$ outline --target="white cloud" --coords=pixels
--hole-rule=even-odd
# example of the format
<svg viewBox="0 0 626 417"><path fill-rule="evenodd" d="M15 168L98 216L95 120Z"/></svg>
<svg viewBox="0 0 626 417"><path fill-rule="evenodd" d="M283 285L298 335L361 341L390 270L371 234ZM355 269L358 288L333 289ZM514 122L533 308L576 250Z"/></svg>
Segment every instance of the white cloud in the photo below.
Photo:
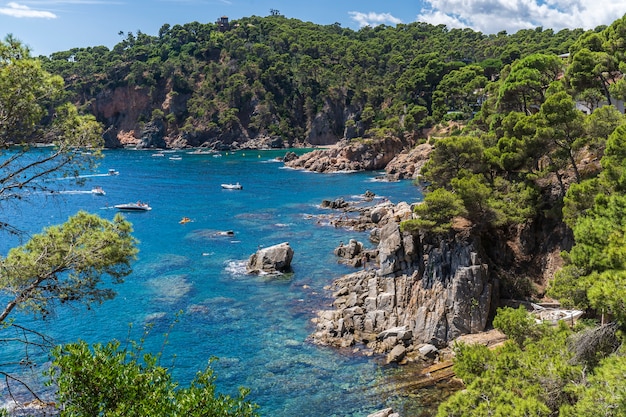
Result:
<svg viewBox="0 0 626 417"><path fill-rule="evenodd" d="M376 26L382 24L398 24L403 22L389 13L377 13L373 12L365 13L352 11L348 13L354 21L356 21L359 27L372 26Z"/></svg>
<svg viewBox="0 0 626 417"><path fill-rule="evenodd" d="M435 24L445 24L450 27L468 27L484 33L496 33L505 29L508 33L514 33L521 29L530 29L538 27L550 28L558 31L564 28L575 28L592 29L600 25L607 25L620 18L626 13L626 0L617 0L610 2L600 2L596 0L425 0L424 8L415 20Z"/></svg>
<svg viewBox="0 0 626 417"><path fill-rule="evenodd" d="M53 19L57 17L55 14L47 11L36 10L32 9L27 6L23 5L14 2L10 2L4 7L0 7L0 14L20 18L40 18Z"/></svg>

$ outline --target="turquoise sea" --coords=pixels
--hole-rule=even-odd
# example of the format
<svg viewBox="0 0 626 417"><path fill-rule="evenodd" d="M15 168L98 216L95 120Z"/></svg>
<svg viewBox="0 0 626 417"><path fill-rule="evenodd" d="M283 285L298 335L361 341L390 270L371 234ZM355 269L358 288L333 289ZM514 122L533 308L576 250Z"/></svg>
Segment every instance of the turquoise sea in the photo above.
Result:
<svg viewBox="0 0 626 417"><path fill-rule="evenodd" d="M169 152L157 158L153 151L109 150L95 173L85 173L86 183L78 188L65 180L55 181L63 192L54 196L35 195L19 206L6 208L3 215L29 232L39 232L43 226L61 223L81 208L109 219L116 215L112 205L140 200L150 204L152 211L124 214L134 225L134 234L140 241L140 256L125 283L115 286L118 297L90 310L72 308L58 309L52 318L35 324L59 343L82 339L92 342L142 337L144 326L152 326L144 344L152 353L163 352L162 364L172 366L175 378L185 384L214 356L220 358L214 365L219 391L234 395L240 385L251 389L249 399L260 405L260 414L273 417L302 416L314 417L363 416L389 406L408 416L425 412L419 402L437 393L410 393L388 388L411 369L385 365L381 359L313 345L306 339L315 327L311 322L317 309L328 308L332 300L324 287L353 269L338 264L332 250L352 237L369 245L368 234L333 227L318 217L332 213L319 207L322 200L340 198L358 202L367 189L395 203L420 201L421 193L410 181L376 182L374 173L315 174L285 168L275 157L282 157L286 151L243 151L214 155L195 155L185 151ZM287 241L294 248L293 275L278 278L245 274L245 261L261 246L268 246ZM3 237L0 243L1 255L18 242L14 238ZM220 183L242 183L243 190L223 190ZM0 362L6 363L14 352L8 347L0 352ZM101 186L107 194L100 197L89 192L93 186ZM184 215L193 221L185 224L178 223ZM224 236L218 232L230 230L235 234ZM106 175L112 167L119 175ZM173 327L177 312L182 312ZM170 335L164 345L164 334Z"/></svg>

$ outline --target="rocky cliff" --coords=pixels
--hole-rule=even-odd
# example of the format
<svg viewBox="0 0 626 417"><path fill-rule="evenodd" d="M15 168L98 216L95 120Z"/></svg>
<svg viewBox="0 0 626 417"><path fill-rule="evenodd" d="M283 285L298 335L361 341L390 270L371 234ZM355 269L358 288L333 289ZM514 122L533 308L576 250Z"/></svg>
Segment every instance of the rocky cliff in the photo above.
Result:
<svg viewBox="0 0 626 417"><path fill-rule="evenodd" d="M410 136L402 138L388 136L381 139L362 139L349 142L344 141L329 149L321 149L310 152L293 159L289 159L284 162L287 167L323 173L329 172L346 171L383 170L397 156L410 149L416 144L416 137Z"/></svg>
<svg viewBox="0 0 626 417"><path fill-rule="evenodd" d="M388 360L401 361L406 357L413 358L422 357L462 336L486 330L496 309L504 298L542 297L547 283L562 263L560 252L571 248L572 240L571 232L558 220L541 217L512 229L476 230L468 223L458 222L448 235L417 234L401 231L400 223L413 217L412 207L403 202L395 205L387 201L358 209L358 216L347 218L343 213L357 210L343 201L333 201L325 206L340 213L329 224L356 230L370 230L370 240L378 243L375 249L364 250L361 242L352 241L334 250L340 262L363 269L335 280L328 289L332 296L332 309L319 311L315 320L316 329L310 338L316 343L339 347L363 345L375 353L388 353Z"/></svg>
<svg viewBox="0 0 626 417"><path fill-rule="evenodd" d="M467 232L454 234L444 239L400 231L400 221L412 217L412 212L386 204L386 214L378 222L376 234L380 240L377 250L377 257L371 268L347 275L335 281L332 286L334 302L332 310L320 311L316 319L316 330L312 336L314 343L345 347L363 343L376 352L387 352L400 349L407 353L416 352L426 344L442 347L461 335L484 330L494 305L498 302L497 284L485 262L480 242Z"/></svg>
<svg viewBox="0 0 626 417"><path fill-rule="evenodd" d="M257 115L267 111L258 99L254 98L237 110L237 119L227 126L218 126L210 120L204 120L200 117L189 118L189 103L194 93L181 93L173 90L171 81L164 81L151 88L130 85L116 86L102 91L87 103L76 103L80 105L87 104L90 110L105 127L105 147L112 148L130 146L144 148L163 148L206 147L225 150L230 149L260 149L334 145L342 139L350 139L363 135L365 131L362 123L353 121L360 112L360 108L348 105L342 100L326 99L321 109L308 120L303 122L303 137L288 138L273 134L265 129L256 129L250 121Z"/></svg>

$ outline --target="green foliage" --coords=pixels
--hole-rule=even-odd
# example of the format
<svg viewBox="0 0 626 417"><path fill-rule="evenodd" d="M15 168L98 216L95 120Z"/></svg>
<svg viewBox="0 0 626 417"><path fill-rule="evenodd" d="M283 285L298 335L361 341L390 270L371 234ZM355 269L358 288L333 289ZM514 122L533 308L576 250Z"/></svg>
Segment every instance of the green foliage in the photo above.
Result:
<svg viewBox="0 0 626 417"><path fill-rule="evenodd" d="M259 407L245 400L249 390L241 388L236 397L216 393L215 382L216 378L209 364L205 369L197 373L189 387L180 387L178 383L172 379L171 370L159 364L159 357L148 353L143 353L140 345L132 344L128 347L122 347L118 341L109 342L105 345L96 344L91 347L84 341L56 347L52 352L52 366L47 374L50 378L49 384L56 387L60 416L101 416L138 417L151 416L254 417L258 415L255 410Z"/></svg>
<svg viewBox="0 0 626 417"><path fill-rule="evenodd" d="M463 380L466 385L470 384L475 380L483 376L488 370L488 363L494 359L494 352L484 345L478 344L473 344L457 343L452 347L455 355L454 364L454 369L455 375Z"/></svg>
<svg viewBox="0 0 626 417"><path fill-rule="evenodd" d="M572 405L567 405L562 408L560 416L565 417L594 417L599 415L609 417L616 417L626 415L626 389L624 385L624 381L626 377L626 357L622 354L605 359L589 378L573 387L573 393L577 396L578 400Z"/></svg>
<svg viewBox="0 0 626 417"><path fill-rule="evenodd" d="M574 228L579 218L593 206L596 196L604 192L603 189L602 184L598 178L593 178L579 183L575 183L570 186L564 198L563 205L563 218L565 222L569 227Z"/></svg>
<svg viewBox="0 0 626 417"><path fill-rule="evenodd" d="M527 339L534 337L537 331L535 321L523 306L518 307L520 308L515 309L507 307L498 309L497 314L493 322L493 326L501 331L520 346L522 346Z"/></svg>
<svg viewBox="0 0 626 417"><path fill-rule="evenodd" d="M455 369L460 371L466 385L466 389L458 392L440 406L437 416L442 417L462 416L466 417L487 416L547 416L559 415L559 410L566 409L575 401L572 391L577 385L585 381L585 374L581 366L572 362L573 354L570 350L572 331L566 326L542 327L540 332L533 332L531 326L530 331L535 335L521 344L508 341L503 346L491 351L484 347L464 347L455 358ZM501 309L496 317L504 316L497 321L514 333L521 335L524 330L527 312L511 309Z"/></svg>
<svg viewBox="0 0 626 417"><path fill-rule="evenodd" d="M548 291L548 295L559 300L562 305L566 307L576 307L586 309L590 306L587 294L589 283L593 278L588 276L584 273L583 269L575 265L570 264L565 266L555 274L555 278L550 284Z"/></svg>
<svg viewBox="0 0 626 417"><path fill-rule="evenodd" d="M99 303L113 297L115 293L110 288L100 288L103 276L109 277L113 283L120 283L131 271L130 264L137 252L136 241L131 235L132 227L120 214L111 222L94 215L81 211L62 225L48 227L43 233L34 235L25 245L11 249L5 259L0 257L0 291L9 301L0 314L0 323L4 323L11 312L17 307L30 310L45 316L56 303L78 302L86 304Z"/></svg>
<svg viewBox="0 0 626 417"><path fill-rule="evenodd" d="M99 155L98 151L103 145L101 125L90 115L81 115L75 106L67 102L62 77L54 76L43 70L41 62L30 57L28 49L8 35L4 42L0 42L0 153L4 154L0 166L0 205L8 201L18 201L28 197L31 192L51 191L52 184L42 181L52 176L61 176L77 178L79 172L93 167ZM28 146L35 142L52 142L56 145L49 153L34 159L28 151ZM0 223L0 232L19 233L19 229L12 223L12 219L3 219ZM88 157L80 152L85 149L92 151ZM8 149L12 145L23 145L19 149L15 147Z"/></svg>
<svg viewBox="0 0 626 417"><path fill-rule="evenodd" d="M462 118L466 120L471 118L473 114L479 107L484 94L483 90L487 83L483 68L478 65L470 65L450 72L444 76L433 96L433 114L436 119L442 119L449 111L455 111L460 113Z"/></svg>
<svg viewBox="0 0 626 417"><path fill-rule="evenodd" d="M596 197L594 205L575 223L573 231L576 243L567 256L568 266L557 275L551 291L556 297L563 297L569 302L584 307L588 306L602 313L610 313L620 323L626 323L626 307L623 301L626 296L625 288L626 254L624 247L626 243L626 196L620 194L607 196L601 194Z"/></svg>
<svg viewBox="0 0 626 417"><path fill-rule="evenodd" d="M484 147L482 141L475 137L461 136L459 137L448 137L439 139L435 144L435 148L426 164L421 172L423 179L431 188L440 187L449 187L450 183L453 178L459 178L466 172L479 172L482 168L482 158Z"/></svg>
<svg viewBox="0 0 626 417"><path fill-rule="evenodd" d="M587 137L584 133L582 113L576 109L575 103L571 96L564 91L559 91L548 96L540 109L536 136L540 143L547 143L552 150L549 154L551 169L557 171L569 166L573 169L577 182L582 181L575 158L575 152L587 145Z"/></svg>
<svg viewBox="0 0 626 417"><path fill-rule="evenodd" d="M612 106L602 106L593 111L585 120L585 128L586 134L590 139L594 149L597 149L599 154L602 155L606 142L609 136L614 132L616 128L623 124L625 120L623 114L616 108Z"/></svg>
<svg viewBox="0 0 626 417"><path fill-rule="evenodd" d="M48 106L59 102L63 94L63 79L59 76L53 76L42 69L41 62L30 58L27 48L23 46L9 35L4 42L0 42L0 144L11 142L19 142L38 133L39 125L43 117L47 115Z"/></svg>
<svg viewBox="0 0 626 417"><path fill-rule="evenodd" d="M555 55L544 54L536 53L523 58L513 63L509 73L500 86L498 94L498 108L503 111L518 111L527 114L533 113L533 108L539 107L545 99L547 87L554 81L558 79L563 67L561 60Z"/></svg>
<svg viewBox="0 0 626 417"><path fill-rule="evenodd" d="M186 124L188 115L198 138L237 134L240 128L255 134L278 134L304 138L314 119L334 108L350 106L361 129L357 134L399 134L429 126L442 120L448 109L458 110L466 120L479 108L486 81L498 79L503 61L509 63L540 50L555 53L563 53L582 32L565 30L556 34L549 30L528 30L513 34L486 35L467 29L449 29L444 26L417 22L393 26L367 27L357 31L335 25L318 25L278 15L264 17L252 16L232 21L229 30L221 32L216 24L192 22L182 25L163 24L157 36L130 33L110 51L106 47L76 48L40 58L45 69L64 78L75 101L84 104L99 93L130 85L140 90L173 91L185 96L186 107L168 129L179 132ZM222 115L230 108L239 108L237 124ZM333 120L332 133L342 135L345 120ZM266 109L266 115L255 118L260 105ZM210 123L216 123L216 130L204 129ZM152 109L145 109L144 114L151 114Z"/></svg>
<svg viewBox="0 0 626 417"><path fill-rule="evenodd" d="M606 184L608 188L621 193L626 192L626 171L625 167L626 157L626 125L620 125L611 133L607 141L606 146L605 153L601 161L602 168L601 179Z"/></svg>
<svg viewBox="0 0 626 417"><path fill-rule="evenodd" d="M434 233L444 233L450 230L452 219L457 216L462 216L466 213L463 206L462 200L456 195L442 188L440 188L426 195L423 203L415 206L414 211L419 217L419 219L408 220L401 223L401 230L405 231L414 230L432 231Z"/></svg>

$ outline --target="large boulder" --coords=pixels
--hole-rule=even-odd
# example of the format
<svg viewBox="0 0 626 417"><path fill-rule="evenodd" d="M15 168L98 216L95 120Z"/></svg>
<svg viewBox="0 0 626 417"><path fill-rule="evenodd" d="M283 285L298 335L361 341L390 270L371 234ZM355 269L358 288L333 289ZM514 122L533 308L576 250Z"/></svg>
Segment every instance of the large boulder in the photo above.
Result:
<svg viewBox="0 0 626 417"><path fill-rule="evenodd" d="M378 255L377 249L365 249L363 243L360 242L354 239L350 239L347 245L343 245L343 241L334 251L335 255L340 258L339 262L348 265L355 267L366 267L368 263L374 262L374 261Z"/></svg>
<svg viewBox="0 0 626 417"><path fill-rule="evenodd" d="M257 250L255 254L251 255L246 266L247 273L271 273L269 274L291 272L291 263L294 252L287 241L280 244Z"/></svg>

